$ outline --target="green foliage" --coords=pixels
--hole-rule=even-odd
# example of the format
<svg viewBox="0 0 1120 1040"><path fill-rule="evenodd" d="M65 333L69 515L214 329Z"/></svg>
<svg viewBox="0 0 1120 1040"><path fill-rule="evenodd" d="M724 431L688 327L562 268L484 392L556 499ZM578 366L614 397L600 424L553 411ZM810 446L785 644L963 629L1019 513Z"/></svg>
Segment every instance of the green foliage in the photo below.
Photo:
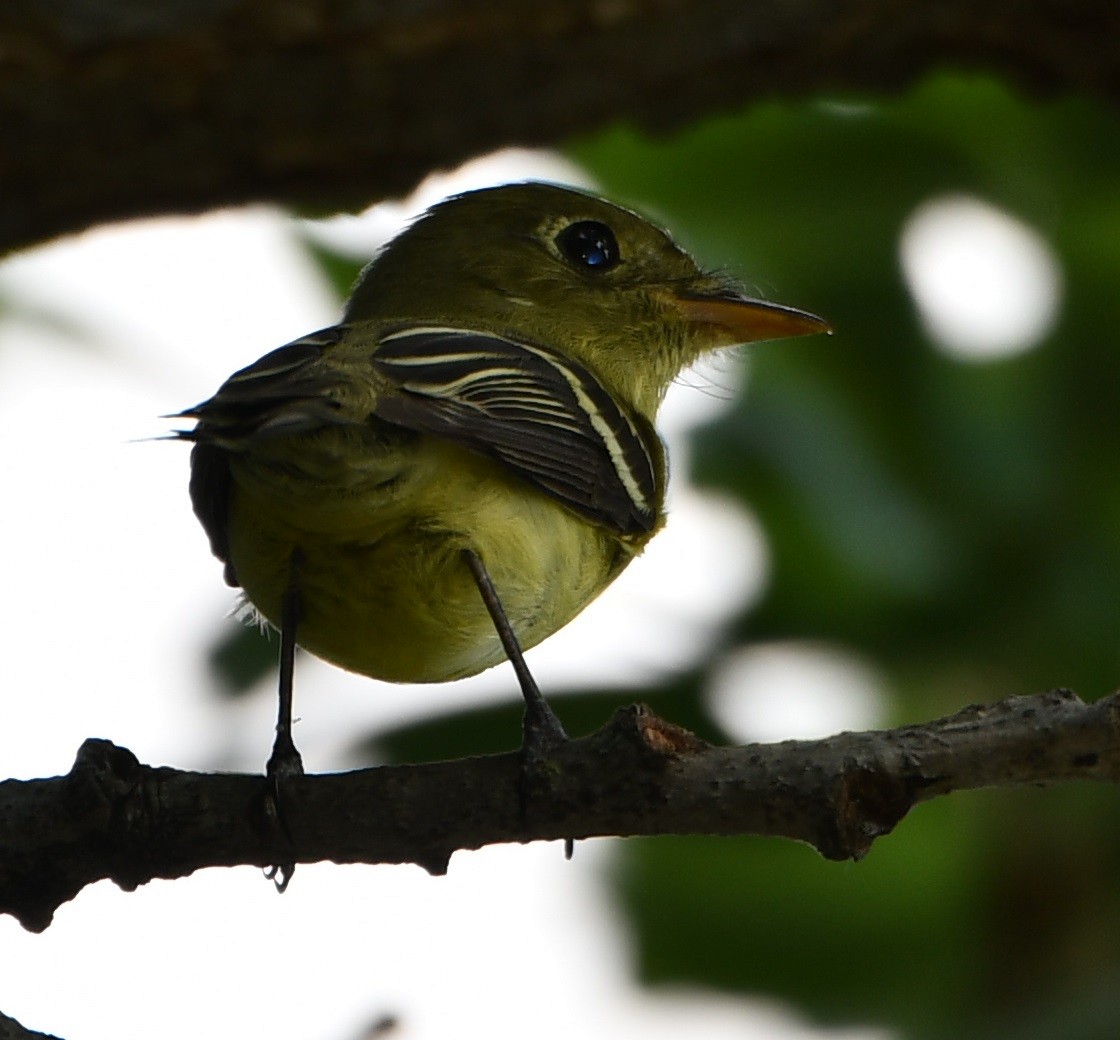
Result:
<svg viewBox="0 0 1120 1040"><path fill-rule="evenodd" d="M508 752L516 745L521 726L522 703L519 698L492 708L477 708L398 728L391 733L376 734L367 742L366 753L371 760L401 762L439 761L474 755ZM623 691L608 697L602 694L549 689L549 697L568 733L576 737L588 734L602 727L612 708L640 700L660 716L673 721L712 743L728 743L727 735L710 719L697 694L704 673L688 673L674 678L656 689Z"/></svg>
<svg viewBox="0 0 1120 1040"><path fill-rule="evenodd" d="M270 639L270 633L253 624L241 624L234 626L224 626L220 636L210 648L206 662L216 691L231 698L236 698L248 693L259 680L276 669L279 639Z"/></svg>
<svg viewBox="0 0 1120 1040"><path fill-rule="evenodd" d="M750 381L737 410L701 432L695 454L700 481L739 497L761 519L772 557L772 579L764 601L734 623L734 642L808 638L844 646L875 662L891 690L893 716L915 722L966 703L1065 685L1091 698L1111 690L1120 676L1120 428L1117 424L1120 359L1114 340L1116 286L1120 283L1120 120L1083 100L1037 105L988 80L942 77L887 105L773 104L705 123L671 140L649 141L620 128L571 149L610 194L651 210L710 262L721 263L769 296L823 313L836 325L836 338L759 347L752 352ZM614 881L633 919L642 976L781 996L826 1022L861 1021L890 1025L910 1036L1023 1035L1064 1037L1118 1035L1120 1008L1107 994L1120 968L1120 904L1113 892L1120 863L1115 792L1073 790L960 798L920 810L858 866L825 863L806 850L770 842L685 839L626 843ZM986 363L956 361L930 344L905 287L898 259L902 225L924 199L957 192L976 196L1034 225L1058 256L1065 278L1065 307L1050 337L1027 355Z"/></svg>
<svg viewBox="0 0 1120 1040"><path fill-rule="evenodd" d="M867 860L859 865L826 863L808 847L762 839L671 838L629 842L615 877L625 905L640 923L639 967L648 981L695 983L785 999L825 1021L864 1021L872 1007L880 1019L929 1035L954 1024L973 1002L982 974L983 957L974 884L978 846L971 833L970 814L963 802L943 802L923 807L916 815L922 823L875 848Z"/></svg>
<svg viewBox="0 0 1120 1040"><path fill-rule="evenodd" d="M1079 103L1033 107L988 82L943 79L894 104L848 116L826 105L766 106L741 117L714 120L671 142L649 143L620 130L574 150L613 194L648 204L710 254L738 270L764 272L769 293L827 314L838 330L835 340L757 348L742 408L702 434L697 454L700 481L734 492L762 518L776 563L771 593L739 628L742 638L815 636L853 644L896 672L895 681L927 684L946 706L971 698L1069 685L1090 696L1108 692L1120 671L1120 644L1112 628L1120 595L1115 406L1120 357L1112 347L1109 321L1120 252L1117 192L1107 182L1120 163L1116 118ZM949 193L971 193L1008 210L1040 229L1060 256L1068 287L1068 304L1050 340L1023 357L985 364L963 364L930 347L902 282L897 255L902 224L922 200Z"/></svg>
<svg viewBox="0 0 1120 1040"><path fill-rule="evenodd" d="M317 264L341 302L348 296L355 283L363 265L363 263L328 248L308 236L304 236L303 241L305 247Z"/></svg>

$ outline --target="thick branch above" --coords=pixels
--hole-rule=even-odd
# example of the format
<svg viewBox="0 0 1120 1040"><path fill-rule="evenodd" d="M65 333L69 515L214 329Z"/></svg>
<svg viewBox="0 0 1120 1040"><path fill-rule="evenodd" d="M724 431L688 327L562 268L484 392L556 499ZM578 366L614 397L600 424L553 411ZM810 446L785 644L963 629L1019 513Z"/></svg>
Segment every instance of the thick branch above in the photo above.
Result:
<svg viewBox="0 0 1120 1040"><path fill-rule="evenodd" d="M832 0L577 0L316 0L270 4L252 0L164 0L160 4L16 0L0 13L0 251L107 220L265 200L332 208L356 206L408 189L428 172L504 145L547 145L623 118L659 130L761 97L805 95L814 91L893 90L935 67L980 67L1001 72L1036 92L1083 91L1120 101L1120 9L1111 0L1066 4L1012 0L901 5L884 0L847 3Z"/></svg>
<svg viewBox="0 0 1120 1040"><path fill-rule="evenodd" d="M31 1030L23 1026L16 1020L0 1012L0 1040L59 1040L56 1037Z"/></svg>
<svg viewBox="0 0 1120 1040"><path fill-rule="evenodd" d="M55 908L92 882L108 877L128 890L157 877L180 877L207 866L312 862L416 863L442 874L453 851L500 843L611 835L748 834L779 836L808 842L830 859L860 858L917 803L958 789L1082 780L1120 782L1120 693L1088 706L1066 690L965 709L929 724L879 732L844 733L825 740L715 748L639 707L623 709L603 730L561 747L547 764L524 810L519 796L520 759L514 754L296 778L284 787L285 828L268 812L264 777L231 774L211 775L141 765L132 753L102 740L87 740L67 777L0 783L0 908L34 931L48 927Z"/></svg>

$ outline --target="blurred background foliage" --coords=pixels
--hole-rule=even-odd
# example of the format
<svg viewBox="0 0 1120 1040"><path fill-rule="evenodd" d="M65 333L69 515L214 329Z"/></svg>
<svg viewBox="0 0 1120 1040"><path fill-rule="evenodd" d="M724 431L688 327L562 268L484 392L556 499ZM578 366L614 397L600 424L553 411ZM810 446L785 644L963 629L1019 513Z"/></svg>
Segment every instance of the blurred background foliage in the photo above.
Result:
<svg viewBox="0 0 1120 1040"><path fill-rule="evenodd" d="M696 435L693 466L699 483L739 498L762 524L773 568L764 598L725 628L724 649L780 640L839 647L874 664L889 696L886 722L920 722L971 703L1068 685L1088 699L1111 692L1120 676L1120 425L1120 360L1114 333L1120 272L1120 118L1082 98L1039 104L990 79L942 75L892 101L854 98L758 104L741 115L716 117L669 139L651 140L622 127L571 144L567 152L612 196L656 215L703 258L745 278L765 271L758 292L823 313L836 325L835 339L796 341L752 351L748 384L734 410ZM871 1023L910 1037L1111 1038L1120 1035L1120 806L1114 791L1071 787L1056 790L962 794L920 808L860 864L827 863L806 847L752 839L677 838L620 842L611 881L634 929L638 972L651 984L674 982L785 999L823 1024ZM1043 238L1061 269L1061 309L1039 342L1008 357L966 360L938 346L922 321L900 263L901 235L919 207L933 198L971 196L1022 221ZM509 748L519 709L512 703L375 736L380 756L411 761ZM593 730L618 705L636 699L713 739L725 738L704 699L710 675L704 669L672 677L663 688L555 696L559 712L575 733ZM244 629L214 659L234 688L242 688L272 660ZM319 248L324 268L345 291L357 268Z"/></svg>

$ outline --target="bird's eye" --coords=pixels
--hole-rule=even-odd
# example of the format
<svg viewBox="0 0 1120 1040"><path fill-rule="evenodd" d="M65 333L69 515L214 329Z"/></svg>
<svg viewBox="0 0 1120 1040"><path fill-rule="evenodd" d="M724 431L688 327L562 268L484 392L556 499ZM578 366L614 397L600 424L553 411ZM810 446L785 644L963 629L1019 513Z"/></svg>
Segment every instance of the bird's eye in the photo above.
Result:
<svg viewBox="0 0 1120 1040"><path fill-rule="evenodd" d="M620 256L617 240L609 227L601 222L586 220L570 224L557 235L556 242L564 256L575 265L597 272L609 270L619 262Z"/></svg>

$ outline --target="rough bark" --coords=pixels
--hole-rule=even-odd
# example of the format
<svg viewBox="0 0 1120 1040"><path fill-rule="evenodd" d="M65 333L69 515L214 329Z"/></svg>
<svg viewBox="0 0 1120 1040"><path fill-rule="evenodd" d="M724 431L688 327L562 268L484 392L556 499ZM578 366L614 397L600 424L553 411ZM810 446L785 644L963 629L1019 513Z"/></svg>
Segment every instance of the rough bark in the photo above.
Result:
<svg viewBox="0 0 1120 1040"><path fill-rule="evenodd" d="M762 97L798 97L816 92L891 91L936 67L979 67L1004 73L1035 93L1081 91L1120 101L1120 8L1109 0L1074 3L1040 0L949 0L931 5L882 0L387 0L125 0L103 5L79 0L13 0L0 13L0 252L101 221L267 200L314 208L354 207L409 188L427 173L503 145L547 145L621 119L658 131Z"/></svg>
<svg viewBox="0 0 1120 1040"><path fill-rule="evenodd" d="M621 710L600 732L560 747L524 788L518 754L293 778L284 784L278 820L263 776L202 774L141 765L131 752L102 740L86 741L67 777L0 783L0 912L12 914L31 930L46 929L56 908L92 882L108 877L127 890L153 879L183 877L202 867L316 862L417 863L436 875L446 871L452 852L497 843L623 835L688 834L779 836L808 842L830 859L859 859L916 804L957 789L1087 780L1120 783L1120 693L1088 705L1066 690L972 707L931 723L879 732L845 733L827 739L715 748L639 706Z"/></svg>

